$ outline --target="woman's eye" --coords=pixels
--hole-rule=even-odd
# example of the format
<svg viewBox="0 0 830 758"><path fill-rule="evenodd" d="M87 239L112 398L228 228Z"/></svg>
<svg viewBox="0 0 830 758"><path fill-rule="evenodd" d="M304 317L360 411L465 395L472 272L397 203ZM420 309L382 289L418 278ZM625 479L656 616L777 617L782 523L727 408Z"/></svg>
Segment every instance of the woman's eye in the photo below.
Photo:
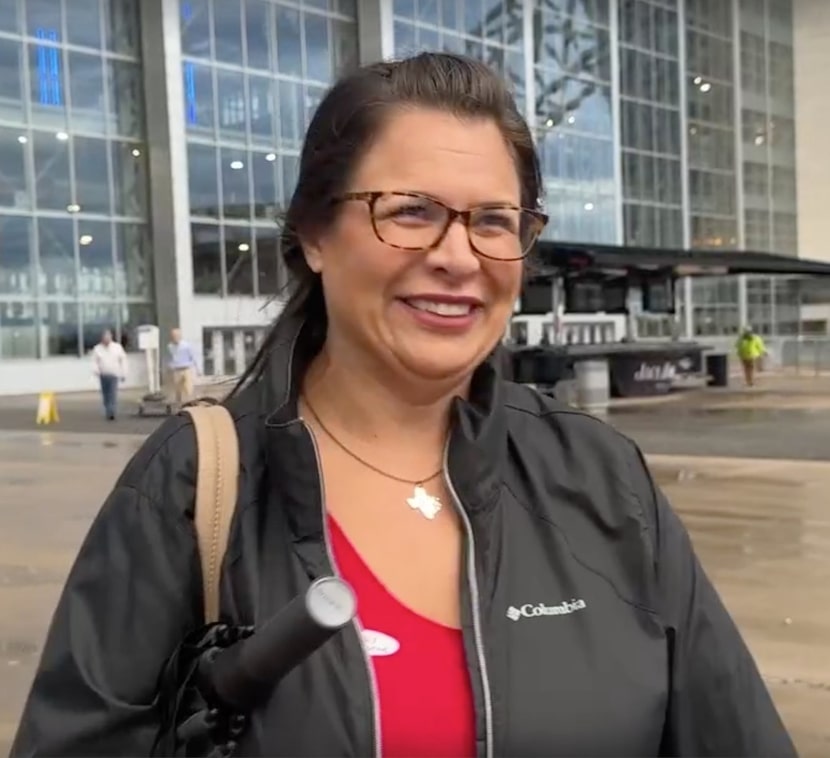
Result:
<svg viewBox="0 0 830 758"><path fill-rule="evenodd" d="M402 217L407 216L420 218L425 217L428 213L426 206L417 204L406 205L395 210L394 215Z"/></svg>
<svg viewBox="0 0 830 758"><path fill-rule="evenodd" d="M509 214L492 212L482 213L476 220L476 226L481 228L493 230L501 230L511 232L517 232L517 226L514 218Z"/></svg>

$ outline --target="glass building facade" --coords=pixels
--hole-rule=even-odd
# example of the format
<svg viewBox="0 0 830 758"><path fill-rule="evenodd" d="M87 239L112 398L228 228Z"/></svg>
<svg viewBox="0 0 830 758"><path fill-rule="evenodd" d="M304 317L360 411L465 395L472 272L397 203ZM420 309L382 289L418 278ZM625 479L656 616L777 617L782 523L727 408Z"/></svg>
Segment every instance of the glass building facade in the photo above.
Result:
<svg viewBox="0 0 830 758"><path fill-rule="evenodd" d="M792 0L140 0L0 0L0 360L85 354L105 327L127 340L138 323L172 319L196 308L189 327L194 340L206 322L231 317L205 305L220 302L261 304L279 294L284 280L277 249L279 220L296 182L299 152L307 122L333 78L358 62L428 50L456 51L483 59L508 80L537 140L542 165L551 239L639 246L750 249L796 254L797 240ZM727 335L749 321L765 333L787 333L797 328L796 287L786 281L751 277L695 281L683 305L692 335ZM170 116L166 133L156 124L160 90ZM160 221L159 190L169 189L173 209Z"/></svg>
<svg viewBox="0 0 830 758"><path fill-rule="evenodd" d="M272 296L278 294L282 279L278 264L276 221L294 189L302 141L307 123L336 73L358 63L355 0L304 0L300 3L278 3L267 0L180 0L183 85L184 89L194 286L197 294Z"/></svg>
<svg viewBox="0 0 830 758"><path fill-rule="evenodd" d="M40 0L0 0L0 360L68 355L79 356L92 347L106 327L126 338L137 324L153 320L151 264L148 245L142 80L138 25L132 0L70 0Z"/></svg>

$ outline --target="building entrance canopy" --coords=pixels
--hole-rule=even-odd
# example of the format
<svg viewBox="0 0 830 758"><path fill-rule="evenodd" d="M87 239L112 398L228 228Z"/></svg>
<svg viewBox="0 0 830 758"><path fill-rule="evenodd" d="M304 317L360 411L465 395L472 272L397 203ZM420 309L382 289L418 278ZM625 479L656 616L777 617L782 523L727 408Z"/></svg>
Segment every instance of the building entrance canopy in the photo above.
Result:
<svg viewBox="0 0 830 758"><path fill-rule="evenodd" d="M583 272L587 275L617 272L633 273L658 271L676 276L710 276L748 274L792 276L830 276L830 263L769 253L748 251L696 250L605 245L544 241L539 243L536 255L540 271L532 273L531 280L543 281L565 275L573 276Z"/></svg>

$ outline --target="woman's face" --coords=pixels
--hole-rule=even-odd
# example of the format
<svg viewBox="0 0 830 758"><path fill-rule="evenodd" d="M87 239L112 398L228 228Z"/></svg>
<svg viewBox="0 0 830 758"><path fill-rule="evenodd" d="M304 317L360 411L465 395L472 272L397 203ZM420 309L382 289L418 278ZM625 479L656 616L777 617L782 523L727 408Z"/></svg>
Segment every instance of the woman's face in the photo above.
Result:
<svg viewBox="0 0 830 758"><path fill-rule="evenodd" d="M522 260L490 260L473 252L463 221L454 221L439 245L428 251L404 250L380 240L374 231L368 201L348 199L340 204L337 222L325 232L303 243L310 268L321 274L329 318L328 349L351 359L368 360L382 371L425 380L463 381L484 359L502 337L521 286ZM459 210L494 204L520 205L520 185L516 165L497 124L486 120L462 120L449 114L427 109L404 109L391 115L358 166L347 192L408 192L421 194ZM393 207L378 208L376 214L395 222L395 235L413 236L426 225L428 214L420 200L396 199Z"/></svg>

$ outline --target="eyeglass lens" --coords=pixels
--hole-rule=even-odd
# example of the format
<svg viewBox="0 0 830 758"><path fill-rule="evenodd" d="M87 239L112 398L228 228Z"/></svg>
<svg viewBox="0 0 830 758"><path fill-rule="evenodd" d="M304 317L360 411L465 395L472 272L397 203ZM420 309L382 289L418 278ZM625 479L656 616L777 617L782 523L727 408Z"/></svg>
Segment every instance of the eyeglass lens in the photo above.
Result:
<svg viewBox="0 0 830 758"><path fill-rule="evenodd" d="M407 249L422 250L430 248L437 243L446 229L451 210L442 204L428 198L400 193L387 193L378 197L373 206L373 219L376 231L382 241L394 246ZM469 219L468 232L472 246L483 255L493 258L507 260L521 258L527 253L538 235L539 221L534 215L521 209L497 207L481 207L473 210Z"/></svg>

